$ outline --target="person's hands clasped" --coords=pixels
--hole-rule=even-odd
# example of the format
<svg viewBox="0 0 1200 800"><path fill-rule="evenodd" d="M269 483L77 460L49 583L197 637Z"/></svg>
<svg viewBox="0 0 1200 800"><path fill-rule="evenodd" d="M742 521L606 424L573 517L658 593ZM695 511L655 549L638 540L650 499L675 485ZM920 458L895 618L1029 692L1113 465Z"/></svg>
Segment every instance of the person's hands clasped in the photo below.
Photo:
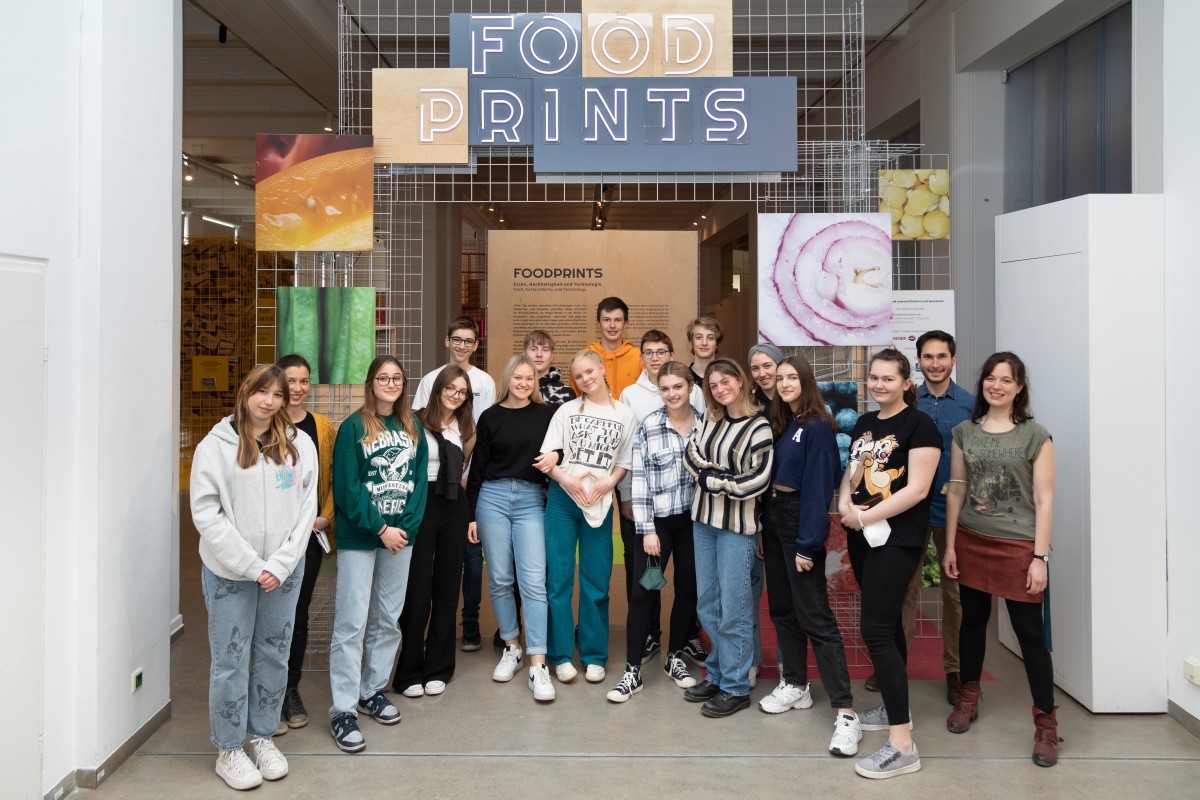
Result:
<svg viewBox="0 0 1200 800"><path fill-rule="evenodd" d="M857 506L852 505L848 505L845 509L839 508L842 513L841 524L846 527L855 530L862 530L863 524L861 517L862 513L871 507L867 505Z"/></svg>
<svg viewBox="0 0 1200 800"><path fill-rule="evenodd" d="M597 476L592 472L587 473L596 479L591 492L586 494L586 499L585 506L590 506L596 504L605 496L611 493L620 480L611 475L601 476Z"/></svg>
<svg viewBox="0 0 1200 800"><path fill-rule="evenodd" d="M280 586L280 581L275 575L268 571L264 570L257 579L257 582L264 591L268 592L272 591Z"/></svg>
<svg viewBox="0 0 1200 800"><path fill-rule="evenodd" d="M392 553L396 553L403 549L408 543L408 537L404 531L396 527L388 526L380 536L383 545Z"/></svg>

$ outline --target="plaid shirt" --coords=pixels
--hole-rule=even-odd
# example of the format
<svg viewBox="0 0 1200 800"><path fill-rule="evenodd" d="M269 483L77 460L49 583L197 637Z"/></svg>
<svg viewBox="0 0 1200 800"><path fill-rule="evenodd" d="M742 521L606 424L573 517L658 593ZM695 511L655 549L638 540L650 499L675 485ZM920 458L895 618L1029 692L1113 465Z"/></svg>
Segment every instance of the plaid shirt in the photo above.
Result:
<svg viewBox="0 0 1200 800"><path fill-rule="evenodd" d="M684 466L684 454L688 439L680 435L672 425L664 407L649 414L635 432L633 445L632 488L633 512L637 535L655 534L654 518L690 512L696 485L695 480ZM692 434L696 431L700 420L698 413L693 421Z"/></svg>

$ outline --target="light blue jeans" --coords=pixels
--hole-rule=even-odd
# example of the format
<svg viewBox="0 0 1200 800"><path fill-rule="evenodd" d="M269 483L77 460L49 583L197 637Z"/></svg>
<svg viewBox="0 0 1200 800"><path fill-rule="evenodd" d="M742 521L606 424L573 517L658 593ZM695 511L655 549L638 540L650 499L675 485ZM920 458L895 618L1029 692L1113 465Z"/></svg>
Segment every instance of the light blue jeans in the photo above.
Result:
<svg viewBox="0 0 1200 800"><path fill-rule="evenodd" d="M749 671L753 658L753 616L755 612L751 589L751 571L755 555L755 538L694 521L694 538L699 620L713 643L705 664L708 681L731 695L744 696L749 694Z"/></svg>
<svg viewBox="0 0 1200 800"><path fill-rule="evenodd" d="M545 655L547 649L546 548L544 525L545 512L542 487L523 480L510 478L484 482L480 489L476 506L477 528L486 558L490 595L502 638L507 641L517 639L519 635L517 610L513 593L514 577L518 577L525 618L525 653L532 655Z"/></svg>
<svg viewBox="0 0 1200 800"><path fill-rule="evenodd" d="M357 702L383 690L390 678L401 637L397 622L404 607L412 550L410 545L394 554L381 547L370 551L337 549L336 604L330 646L330 675L332 698L330 717L346 712L357 713Z"/></svg>
<svg viewBox="0 0 1200 800"><path fill-rule="evenodd" d="M273 591L266 592L254 581L229 580L216 575L202 564L202 588L208 615L208 632L211 654L209 700L211 740L218 749L242 748L247 732L256 737L272 738L280 720L282 698L287 685L287 671L298 592L304 570L303 557L289 578Z"/></svg>
<svg viewBox="0 0 1200 800"><path fill-rule="evenodd" d="M762 666L763 654L761 631L761 599L764 588L764 560L755 557L752 563L750 579L751 585L753 611L752 615L753 631L753 655L752 664Z"/></svg>

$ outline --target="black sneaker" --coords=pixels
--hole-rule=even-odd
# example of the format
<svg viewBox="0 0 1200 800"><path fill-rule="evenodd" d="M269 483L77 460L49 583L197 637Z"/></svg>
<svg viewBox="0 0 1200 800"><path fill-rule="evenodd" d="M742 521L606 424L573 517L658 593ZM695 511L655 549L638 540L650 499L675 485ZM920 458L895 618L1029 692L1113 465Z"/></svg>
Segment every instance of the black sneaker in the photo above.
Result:
<svg viewBox="0 0 1200 800"><path fill-rule="evenodd" d="M702 714L708 717L716 718L727 717L750 706L750 695L733 695L722 691L705 702L701 709Z"/></svg>
<svg viewBox="0 0 1200 800"><path fill-rule="evenodd" d="M477 621L473 622L463 621L463 632L460 649L465 652L471 652L480 650L482 645L480 630Z"/></svg>
<svg viewBox="0 0 1200 800"><path fill-rule="evenodd" d="M309 720L306 709L296 687L291 687L286 690L283 702L283 719L289 728L300 728L306 726Z"/></svg>
<svg viewBox="0 0 1200 800"><path fill-rule="evenodd" d="M684 698L691 702L705 702L717 695L720 691L718 686L706 680L692 687L688 688L684 691Z"/></svg>
<svg viewBox="0 0 1200 800"><path fill-rule="evenodd" d="M651 634L647 636L644 647L643 655L641 660L641 664L646 664L651 660L654 655L660 651L661 647L660 641Z"/></svg>
<svg viewBox="0 0 1200 800"><path fill-rule="evenodd" d="M695 686L697 682L689 673L679 653L680 652L670 654L665 660L664 667L664 672L681 688L690 688Z"/></svg>
<svg viewBox="0 0 1200 800"><path fill-rule="evenodd" d="M368 714L380 724L385 725L391 725L398 724L401 720L401 714L381 690L368 698L358 700L358 712Z"/></svg>
<svg viewBox="0 0 1200 800"><path fill-rule="evenodd" d="M643 682L640 675L640 666L627 664L621 679L615 687L607 693L607 700L616 703L624 703L634 694L641 691L643 687Z"/></svg>
<svg viewBox="0 0 1200 800"><path fill-rule="evenodd" d="M688 640L681 652L698 666L703 664L706 659L708 654L704 648L699 637L695 637Z"/></svg>
<svg viewBox="0 0 1200 800"><path fill-rule="evenodd" d="M358 726L355 714L348 712L342 712L331 719L331 732L336 744L343 752L356 753L365 749L365 740Z"/></svg>

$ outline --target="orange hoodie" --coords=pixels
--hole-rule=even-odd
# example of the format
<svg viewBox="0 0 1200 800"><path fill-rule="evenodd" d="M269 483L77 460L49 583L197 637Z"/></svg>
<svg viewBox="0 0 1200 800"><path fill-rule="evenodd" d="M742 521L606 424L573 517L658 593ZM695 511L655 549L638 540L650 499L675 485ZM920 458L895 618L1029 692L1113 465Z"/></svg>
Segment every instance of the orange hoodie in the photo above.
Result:
<svg viewBox="0 0 1200 800"><path fill-rule="evenodd" d="M614 351L605 350L601 339L589 344L588 349L597 352L603 360L606 376L614 399L619 399L621 393L626 387L635 384L644 368L638 346L626 340ZM578 395L579 389L572 376L569 383Z"/></svg>

